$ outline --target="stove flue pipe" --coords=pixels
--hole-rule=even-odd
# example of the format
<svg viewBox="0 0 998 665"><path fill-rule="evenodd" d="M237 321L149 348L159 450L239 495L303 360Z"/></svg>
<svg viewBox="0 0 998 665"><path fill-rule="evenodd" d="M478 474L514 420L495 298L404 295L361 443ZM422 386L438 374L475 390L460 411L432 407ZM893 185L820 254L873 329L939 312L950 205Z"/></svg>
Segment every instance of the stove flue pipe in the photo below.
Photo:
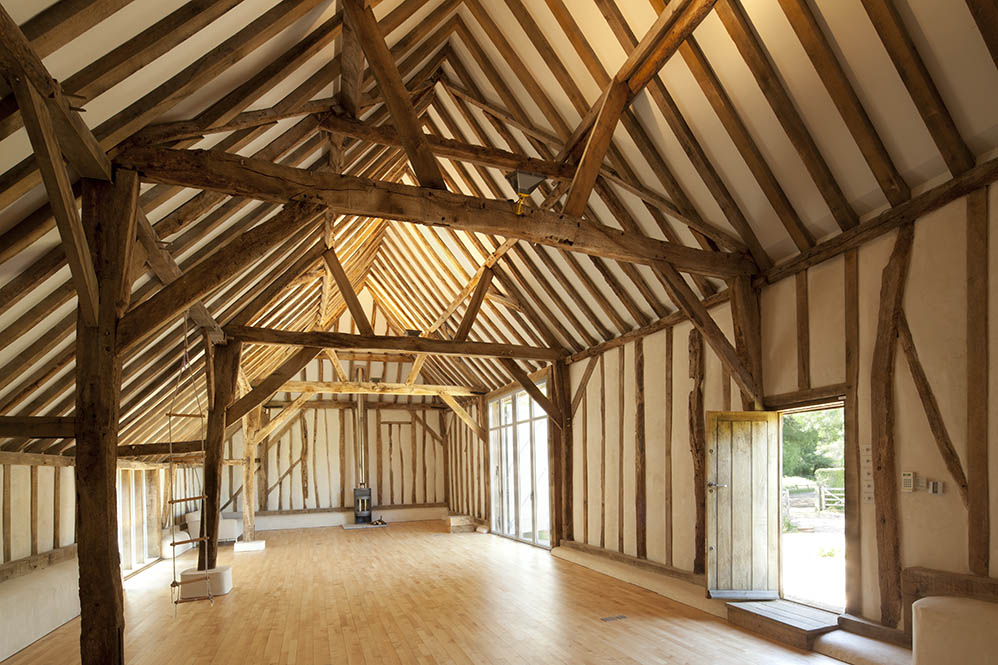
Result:
<svg viewBox="0 0 998 665"><path fill-rule="evenodd" d="M354 435L355 487L366 487L367 451L367 426L366 403L365 394L356 394L357 406L355 410ZM356 368L356 379L359 383L364 381L364 368Z"/></svg>

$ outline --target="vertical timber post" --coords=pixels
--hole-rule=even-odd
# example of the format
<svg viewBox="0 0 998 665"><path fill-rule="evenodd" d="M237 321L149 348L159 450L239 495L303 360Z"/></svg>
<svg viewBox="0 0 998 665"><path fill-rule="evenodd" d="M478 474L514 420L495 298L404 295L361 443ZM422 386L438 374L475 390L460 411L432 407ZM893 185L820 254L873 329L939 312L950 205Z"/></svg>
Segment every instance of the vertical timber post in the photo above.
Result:
<svg viewBox="0 0 998 665"><path fill-rule="evenodd" d="M560 462L561 498L561 522L558 536L560 545L562 540L574 540L575 534L572 525L572 473L573 436L572 431L572 386L568 371L568 364L563 360L559 360L554 365L554 375L558 391L558 405L564 419L561 430L561 437L558 453Z"/></svg>
<svg viewBox="0 0 998 665"><path fill-rule="evenodd" d="M689 334L688 350L689 364L689 376L691 383L688 406L689 426L689 443L693 461L695 510L696 514L694 559L693 568L694 574L703 574L705 570L706 552L706 430L703 391L705 369L703 336L697 328L692 328Z"/></svg>
<svg viewBox="0 0 998 665"><path fill-rule="evenodd" d="M243 541L250 541L255 540L255 515L257 495L256 484L256 459L258 447L257 434L262 424L262 405L254 408L243 419L243 450L244 454L243 475Z"/></svg>
<svg viewBox="0 0 998 665"><path fill-rule="evenodd" d="M762 375L761 326L759 302L759 293L752 287L750 278L744 276L740 276L728 281L731 298L731 305L736 351L741 361L751 375L758 395L762 396L764 392ZM763 406L742 390L741 400L744 410L761 410Z"/></svg>
<svg viewBox="0 0 998 665"><path fill-rule="evenodd" d="M241 346L236 340L215 346L213 362L214 397L208 416L206 431L204 473L204 492L206 496L202 518L202 535L208 539L199 543L198 570L210 570L216 566L220 504L221 478L226 422L226 409L233 399L237 378Z"/></svg>
<svg viewBox="0 0 998 665"><path fill-rule="evenodd" d="M82 215L98 283L99 305L96 326L86 325L84 316L78 312L76 370L76 439L75 458L78 557L80 574L79 590L81 609L81 664L86 665L118 665L124 662L123 636L124 630L122 587L117 535L116 468L122 363L118 342L118 323L128 306L131 289L128 273L135 239L135 219L139 185L137 173L118 170L114 184L84 179Z"/></svg>
<svg viewBox="0 0 998 665"><path fill-rule="evenodd" d="M479 446L482 451L480 468L484 477L476 479L482 487L483 497L483 517L490 529L492 522L491 479L491 434L485 442L479 441ZM479 407L479 422L485 432L490 433L487 409L487 404L485 396L481 396L478 403Z"/></svg>

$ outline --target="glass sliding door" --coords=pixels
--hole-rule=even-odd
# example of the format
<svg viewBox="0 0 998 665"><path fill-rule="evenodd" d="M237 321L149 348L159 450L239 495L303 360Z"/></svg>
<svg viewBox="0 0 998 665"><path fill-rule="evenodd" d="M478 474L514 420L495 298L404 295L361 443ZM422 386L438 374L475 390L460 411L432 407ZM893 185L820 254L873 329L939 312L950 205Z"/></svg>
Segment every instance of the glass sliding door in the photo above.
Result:
<svg viewBox="0 0 998 665"><path fill-rule="evenodd" d="M549 484L548 435L548 420L545 412L542 417L533 421L534 458L535 498L534 502L535 516L534 524L535 530L535 542L540 545L551 548L551 514ZM542 411L541 407L534 402L533 409Z"/></svg>
<svg viewBox="0 0 998 665"><path fill-rule="evenodd" d="M492 492L492 529L495 533L533 544L550 547L550 483L549 478L547 413L522 390L498 398L490 402L488 411L491 454ZM546 384L542 383L538 387L546 393Z"/></svg>

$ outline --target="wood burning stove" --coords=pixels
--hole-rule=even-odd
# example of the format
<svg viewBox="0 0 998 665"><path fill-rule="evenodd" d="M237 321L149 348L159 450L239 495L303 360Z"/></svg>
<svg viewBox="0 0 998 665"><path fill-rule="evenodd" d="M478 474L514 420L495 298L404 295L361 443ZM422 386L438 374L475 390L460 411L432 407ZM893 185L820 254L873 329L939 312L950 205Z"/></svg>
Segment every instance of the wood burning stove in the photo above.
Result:
<svg viewBox="0 0 998 665"><path fill-rule="evenodd" d="M371 489L367 487L358 487L353 490L354 502L354 511L355 523L361 524L364 523L371 523L372 519L371 514Z"/></svg>
<svg viewBox="0 0 998 665"><path fill-rule="evenodd" d="M371 510L371 489L367 486L363 479L367 477L367 423L364 394L357 394L357 407L355 411L354 441L355 477L358 481L358 486L353 491L355 524L368 524L372 523ZM357 381L361 383L364 379L364 368L357 368Z"/></svg>

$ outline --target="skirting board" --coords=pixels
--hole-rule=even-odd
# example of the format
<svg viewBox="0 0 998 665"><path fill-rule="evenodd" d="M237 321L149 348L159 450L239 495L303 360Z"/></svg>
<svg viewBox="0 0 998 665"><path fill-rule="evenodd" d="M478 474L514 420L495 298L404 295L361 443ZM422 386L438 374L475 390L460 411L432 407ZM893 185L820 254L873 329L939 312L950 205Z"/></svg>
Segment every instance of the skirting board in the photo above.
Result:
<svg viewBox="0 0 998 665"><path fill-rule="evenodd" d="M705 590L703 586L693 584L624 562L562 546L551 550L552 555L569 562L577 564L620 580L649 590L678 602L701 610L726 620L727 614L726 601L705 598Z"/></svg>
<svg viewBox="0 0 998 665"><path fill-rule="evenodd" d="M240 552L261 551L266 549L266 541L261 540L245 541L235 541L234 546L234 552Z"/></svg>

